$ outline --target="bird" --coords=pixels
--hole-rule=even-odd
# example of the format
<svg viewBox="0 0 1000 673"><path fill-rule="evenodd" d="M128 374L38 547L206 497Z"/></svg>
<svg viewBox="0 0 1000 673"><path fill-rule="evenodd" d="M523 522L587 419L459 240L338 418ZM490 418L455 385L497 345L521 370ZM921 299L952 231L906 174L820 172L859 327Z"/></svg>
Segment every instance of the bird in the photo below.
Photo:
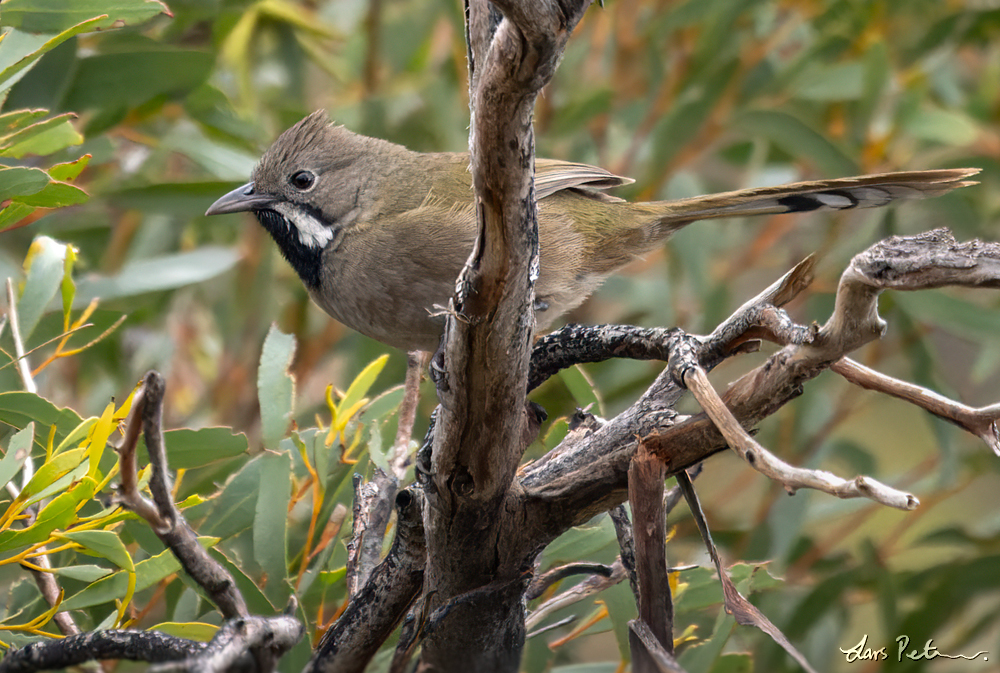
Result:
<svg viewBox="0 0 1000 673"><path fill-rule="evenodd" d="M316 303L337 321L382 343L408 351L435 351L444 325L441 308L447 306L459 274L473 247L477 229L469 153L418 153L391 142L358 134L330 121L326 111L317 110L284 132L265 152L251 173L251 181L222 196L209 207L206 216L250 211L267 230ZM582 303L607 277L634 259L654 250L675 232L693 222L706 219L878 207L896 200L931 197L977 183L968 179L980 171L975 167L886 173L755 188L667 201L629 202L605 191L634 181L583 163L535 158L534 183L538 211L539 269L535 290L536 331L546 331L558 317Z"/></svg>

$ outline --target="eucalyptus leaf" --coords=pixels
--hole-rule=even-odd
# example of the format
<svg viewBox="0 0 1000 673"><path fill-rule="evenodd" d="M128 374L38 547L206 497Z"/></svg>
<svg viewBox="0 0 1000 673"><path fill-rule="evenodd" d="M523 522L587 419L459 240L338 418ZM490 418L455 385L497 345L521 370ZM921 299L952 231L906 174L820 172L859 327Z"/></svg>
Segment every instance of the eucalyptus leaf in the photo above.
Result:
<svg viewBox="0 0 1000 673"><path fill-rule="evenodd" d="M209 642L219 630L219 626L202 622L188 622L184 623L172 622L163 622L153 626L148 630L166 634L178 638L203 642Z"/></svg>
<svg viewBox="0 0 1000 673"><path fill-rule="evenodd" d="M123 570L134 570L135 566L132 559L117 534L111 531L103 530L83 530L81 531L71 531L60 534L60 538L72 541L83 546L101 557L110 561Z"/></svg>
<svg viewBox="0 0 1000 673"><path fill-rule="evenodd" d="M824 173L832 176L853 175L859 172L858 165L828 139L797 118L785 112L774 110L753 110L742 113L734 119L734 127L752 135L762 136L795 157L807 158L815 162Z"/></svg>
<svg viewBox="0 0 1000 673"><path fill-rule="evenodd" d="M2 19L4 24L13 26L29 32L46 33L53 33L64 30L85 20L92 20L96 27L107 28L117 23L135 25L162 13L171 14L166 5L158 0L4 0ZM106 15L98 19L91 18Z"/></svg>
<svg viewBox="0 0 1000 673"><path fill-rule="evenodd" d="M27 154L46 155L62 149L67 146L83 142L83 137L75 130L70 122L76 115L65 113L55 117L37 122L0 137L0 156L9 156L20 158Z"/></svg>
<svg viewBox="0 0 1000 673"><path fill-rule="evenodd" d="M213 65L213 56L206 52L168 48L158 48L129 52L123 51L86 57L79 60L77 68L63 104L67 108L77 110L110 108L115 106L130 107L140 105L159 95L189 92L206 81Z"/></svg>
<svg viewBox="0 0 1000 673"><path fill-rule="evenodd" d="M86 276L77 280L77 290L74 307L78 309L86 307L95 297L107 300L130 297L147 293L174 289L188 285L200 283L223 274L234 266L238 260L238 254L231 249L208 246L193 251L164 255L154 258L138 260L128 263L114 276Z"/></svg>
<svg viewBox="0 0 1000 673"><path fill-rule="evenodd" d="M74 610L112 602L125 596L128 588L128 572L118 571L93 583L65 600L61 607L66 610ZM135 564L135 591L139 592L161 581L167 577L181 570L180 563L169 549ZM217 542L215 538L199 537L199 544L209 548Z"/></svg>
<svg viewBox="0 0 1000 673"><path fill-rule="evenodd" d="M29 265L26 281L17 307L22 339L27 342L59 289L63 278L66 253L66 245L46 236L40 236L33 241L29 256Z"/></svg>
<svg viewBox="0 0 1000 673"><path fill-rule="evenodd" d="M89 196L83 189L63 182L51 182L38 192L32 195L18 198L18 200L26 205L38 208L58 208L80 204L86 202Z"/></svg>
<svg viewBox="0 0 1000 673"><path fill-rule="evenodd" d="M0 461L0 488L3 488L18 474L31 453L32 443L34 435L34 423L32 422L13 435L9 440L3 457Z"/></svg>
<svg viewBox="0 0 1000 673"><path fill-rule="evenodd" d="M55 441L57 445L82 423L83 419L71 409L58 407L47 399L36 394L22 391L12 391L8 392L0 392L0 422L22 430L33 422L45 429L44 433L36 433L34 440L37 447L44 449L49 426L56 426Z"/></svg>
<svg viewBox="0 0 1000 673"><path fill-rule="evenodd" d="M291 464L289 454L285 453L266 453L261 456L260 479L253 528L253 538L254 558L269 578L263 590L272 604L279 605L288 599L292 589L286 581L288 573L288 512L291 484Z"/></svg>
<svg viewBox="0 0 1000 673"><path fill-rule="evenodd" d="M603 410L600 400L595 392L594 385L580 366L576 365L559 371L559 376L570 392L577 405L581 409L587 409L592 413L603 416Z"/></svg>
<svg viewBox="0 0 1000 673"><path fill-rule="evenodd" d="M32 28L23 28L25 32L11 28L3 32L3 49L0 49L0 94L7 90L21 78L36 63L39 58L73 36L93 29L102 22L95 14L88 14L83 21L67 24L64 28L38 32L59 33L53 36L47 35L31 35ZM11 26L16 22L18 5L38 7L36 0L6 0L3 4L0 20L6 25ZM75 0L64 0L69 3Z"/></svg>
<svg viewBox="0 0 1000 673"><path fill-rule="evenodd" d="M38 193L49 183L50 177L42 169L25 167L0 167L0 200L22 197Z"/></svg>
<svg viewBox="0 0 1000 673"><path fill-rule="evenodd" d="M168 461L171 469L189 469L206 466L218 461L248 455L249 447L247 438L243 433L236 434L228 427L209 427L196 430L185 428L171 430L164 432L164 443L167 448Z"/></svg>
<svg viewBox="0 0 1000 673"><path fill-rule="evenodd" d="M52 572L60 577L64 577L83 582L91 583L96 581L113 573L113 571L103 567L95 565L76 565L59 568L53 568Z"/></svg>
<svg viewBox="0 0 1000 673"><path fill-rule="evenodd" d="M287 432L294 406L294 380L289 371L296 345L294 336L281 333L273 323L263 344L258 373L258 393L261 413L262 441L266 448L277 449L279 442Z"/></svg>

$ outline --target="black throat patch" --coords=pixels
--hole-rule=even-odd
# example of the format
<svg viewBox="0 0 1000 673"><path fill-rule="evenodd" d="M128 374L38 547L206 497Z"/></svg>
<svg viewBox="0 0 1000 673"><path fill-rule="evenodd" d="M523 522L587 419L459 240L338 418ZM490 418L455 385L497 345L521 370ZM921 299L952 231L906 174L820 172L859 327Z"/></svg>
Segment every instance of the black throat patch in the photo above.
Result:
<svg viewBox="0 0 1000 673"><path fill-rule="evenodd" d="M254 213L263 227L268 231L278 246L282 254L299 276L308 289L318 289L320 285L322 257L323 249L303 244L300 239L296 227L282 215L272 210L255 210Z"/></svg>

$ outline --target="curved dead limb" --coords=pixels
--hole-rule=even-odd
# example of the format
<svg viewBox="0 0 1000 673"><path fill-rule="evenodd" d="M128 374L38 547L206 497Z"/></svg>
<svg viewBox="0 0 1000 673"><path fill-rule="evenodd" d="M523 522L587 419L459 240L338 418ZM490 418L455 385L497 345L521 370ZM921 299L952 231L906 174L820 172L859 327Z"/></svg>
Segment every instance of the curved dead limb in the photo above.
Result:
<svg viewBox="0 0 1000 673"><path fill-rule="evenodd" d="M885 375L863 365L849 358L843 358L831 365L831 370L839 374L850 382L863 388L895 397L911 403L949 422L978 437L1000 457L1000 430L997 425L1000 420L1000 404L995 404L984 407L975 408L950 399L924 387Z"/></svg>
<svg viewBox="0 0 1000 673"><path fill-rule="evenodd" d="M174 504L162 428L162 409L165 391L165 381L158 372L151 371L144 377L142 386L134 399L131 413L127 421L123 444L119 450L122 479L117 501L147 521L159 538L177 557L185 571L204 589L226 619L250 616L244 600L230 574L207 551L198 541L197 535ZM149 501L138 491L136 453L140 427L144 437L152 468L149 486L153 500Z"/></svg>
<svg viewBox="0 0 1000 673"><path fill-rule="evenodd" d="M0 663L0 673L32 673L39 671L68 668L94 660L123 659L151 662L158 662L182 659L196 654L204 650L206 644L151 631L101 630L74 635L58 640L39 641L9 652Z"/></svg>
<svg viewBox="0 0 1000 673"><path fill-rule="evenodd" d="M814 489L845 499L864 497L885 505L904 510L914 510L920 503L914 495L894 489L866 476L860 475L851 480L844 479L826 471L802 468L790 465L762 447L740 424L725 405L700 367L689 367L684 374L684 382L712 421L720 431L730 447L753 468L765 476L782 484L790 495L800 488Z"/></svg>

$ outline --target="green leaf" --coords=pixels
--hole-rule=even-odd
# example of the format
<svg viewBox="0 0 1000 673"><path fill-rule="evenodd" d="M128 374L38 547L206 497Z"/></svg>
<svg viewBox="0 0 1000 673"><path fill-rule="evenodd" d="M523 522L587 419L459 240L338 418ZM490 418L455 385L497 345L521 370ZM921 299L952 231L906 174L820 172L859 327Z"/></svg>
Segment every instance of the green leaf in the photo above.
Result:
<svg viewBox="0 0 1000 673"><path fill-rule="evenodd" d="M77 250L71 245L66 247L66 256L64 262L63 278L61 284L61 294L64 322L64 326L71 326L71 314L73 301L75 296L76 288L72 274L73 268L77 259Z"/></svg>
<svg viewBox="0 0 1000 673"><path fill-rule="evenodd" d="M71 447L75 443L80 443L84 441L91 431L91 429L100 419L96 417L91 417L80 422L77 426L67 433L64 433L63 437L55 446L55 453L60 453Z"/></svg>
<svg viewBox="0 0 1000 673"><path fill-rule="evenodd" d="M22 468L24 463L30 455L34 432L34 423L32 422L11 437L8 443L4 457L0 462L0 489L4 488Z"/></svg>
<svg viewBox="0 0 1000 673"><path fill-rule="evenodd" d="M311 441L307 444L302 434L295 432L292 436L293 443L301 450L305 449L310 456L319 479L321 489L324 494L328 486L329 478L329 465L332 452L330 448L325 446L325 442L324 433L314 432L312 436ZM308 447L311 443L312 449L310 453Z"/></svg>
<svg viewBox="0 0 1000 673"><path fill-rule="evenodd" d="M74 580L88 583L88 584L96 581L111 574L113 571L103 567L95 565L75 565L61 568L54 568L53 573L62 577L66 577Z"/></svg>
<svg viewBox="0 0 1000 673"><path fill-rule="evenodd" d="M560 418L554 421L542 440L542 444L545 450L550 450L556 447L565 437L568 433L569 429L569 421L564 418Z"/></svg>
<svg viewBox="0 0 1000 673"><path fill-rule="evenodd" d="M51 182L39 192L33 195L18 198L19 201L29 206L40 208L57 208L75 205L86 202L90 196L83 189L67 183L59 182Z"/></svg>
<svg viewBox="0 0 1000 673"><path fill-rule="evenodd" d="M598 415L603 415L603 410L601 402L595 390L593 383L579 365L559 371L560 377L569 390L575 402L580 409L588 409Z"/></svg>
<svg viewBox="0 0 1000 673"><path fill-rule="evenodd" d="M70 450L54 456L42 465L22 491L21 496L25 498L38 493L81 464L86 457L87 449L82 448Z"/></svg>
<svg viewBox="0 0 1000 673"><path fill-rule="evenodd" d="M248 454L248 441L244 433L234 434L229 427L211 427L195 430L186 428L167 431L164 435L164 441L167 448L169 465L174 469L189 469L206 466L214 462Z"/></svg>
<svg viewBox="0 0 1000 673"><path fill-rule="evenodd" d="M815 162L822 171L830 175L853 175L859 172L858 165L824 136L818 133L798 119L786 113L773 110L755 110L743 113L733 120L733 127L751 135L763 136L780 148L795 158L807 158Z"/></svg>
<svg viewBox="0 0 1000 673"><path fill-rule="evenodd" d="M0 392L0 422L22 430L33 422L39 423L39 432L34 441L40 448L44 449L49 427L55 425L56 429L55 444L59 445L75 429L83 423L83 419L71 409L57 407L51 402L37 394L22 391Z"/></svg>
<svg viewBox="0 0 1000 673"><path fill-rule="evenodd" d="M601 592L600 597L605 603L618 647L620 656L623 661L631 661L631 656L629 641L629 629L628 622L637 617L637 608L634 596L629 581L625 580Z"/></svg>
<svg viewBox="0 0 1000 673"><path fill-rule="evenodd" d="M897 292L892 294L892 300L915 320L939 327L960 337L980 341L993 341L1000 332L1000 312L941 291L927 291L918 293Z"/></svg>
<svg viewBox="0 0 1000 673"><path fill-rule="evenodd" d="M55 180L64 181L70 181L75 179L87 166L92 157L89 153L74 161L57 164L47 169L48 174Z"/></svg>
<svg viewBox="0 0 1000 673"><path fill-rule="evenodd" d="M26 264L30 265L28 269L27 278L17 307L22 339L27 343L37 324L61 285L67 246L46 236L40 236L32 243Z"/></svg>
<svg viewBox="0 0 1000 673"><path fill-rule="evenodd" d="M102 110L138 106L157 96L191 91L206 81L215 62L212 53L158 46L153 49L102 54L79 59L77 70L62 106L74 110L95 109Z"/></svg>
<svg viewBox="0 0 1000 673"><path fill-rule="evenodd" d="M114 276L81 278L77 284L77 294L74 307L79 309L88 305L93 298L108 300L173 289L202 282L222 274L234 266L239 258L236 251L226 248L208 246L189 252L172 254L129 262Z"/></svg>
<svg viewBox="0 0 1000 673"><path fill-rule="evenodd" d="M381 393L370 401L363 409L360 416L367 421L382 420L395 413L403 398L404 393L404 389L402 385L397 385Z"/></svg>
<svg viewBox="0 0 1000 673"><path fill-rule="evenodd" d="M686 144L696 137L711 116L711 112L718 104L738 70L738 61L732 59L709 72L705 73L704 81L699 87L688 90L688 95L677 101L669 109L668 113L658 120L652 135L651 167L654 171L671 163Z"/></svg>
<svg viewBox="0 0 1000 673"><path fill-rule="evenodd" d="M93 479L84 478L69 490L56 497L40 511L33 525L21 530L8 529L0 533L0 551L5 552L23 548L46 541L55 529L66 529L77 519L76 512L81 503L93 497L97 484Z"/></svg>
<svg viewBox="0 0 1000 673"><path fill-rule="evenodd" d="M865 68L862 62L853 62L839 63L824 67L808 68L803 76L793 85L794 95L798 98L817 101L839 101L859 99L863 93Z"/></svg>
<svg viewBox="0 0 1000 673"><path fill-rule="evenodd" d="M343 581L346 577L346 566L343 566L334 570L326 571L321 571L319 574L319 579L322 584L327 587L332 586Z"/></svg>
<svg viewBox="0 0 1000 673"><path fill-rule="evenodd" d="M617 544L617 539L612 521L609 516L603 516L596 525L585 525L572 528L557 538L545 549L544 556L547 565L583 559L612 544Z"/></svg>
<svg viewBox="0 0 1000 673"><path fill-rule="evenodd" d="M94 29L101 22L101 18L91 18L96 14L88 14L84 21L66 26L65 30L48 39L43 36L28 35L27 33L11 29L6 32L3 41L3 51L13 55L17 60L11 63L8 58L0 58L0 93L7 90L21 78L37 61L40 57L75 35ZM17 13L17 4L34 5L36 0L7 0L3 5L1 14L4 25L13 26ZM12 18L11 4L15 4ZM54 30L37 32L57 32Z"/></svg>
<svg viewBox="0 0 1000 673"><path fill-rule="evenodd" d="M163 147L184 155L204 168L214 176L222 180L244 181L251 172L258 159L256 155L241 149L213 140L205 135L190 122L178 126L163 142Z"/></svg>
<svg viewBox="0 0 1000 673"><path fill-rule="evenodd" d="M50 182L49 177L42 169L23 167L12 167L8 168L0 168L0 201L35 194L43 189Z"/></svg>
<svg viewBox="0 0 1000 673"><path fill-rule="evenodd" d="M15 228L15 225L29 215L34 212L35 208L19 202L15 201L0 210L0 232L6 231L9 228Z"/></svg>
<svg viewBox="0 0 1000 673"><path fill-rule="evenodd" d="M736 624L735 619L724 610L719 609L711 636L706 640L693 647L686 648L679 656L679 662L684 669L690 671L702 671L709 670L722 654L724 648L733 632Z"/></svg>
<svg viewBox="0 0 1000 673"><path fill-rule="evenodd" d="M972 118L960 111L935 108L922 108L915 111L905 119L904 126L908 134L935 143L963 147L973 143L980 134L980 128Z"/></svg>
<svg viewBox="0 0 1000 673"><path fill-rule="evenodd" d="M261 457L257 456L249 461L227 480L221 492L211 500L211 510L202 527L202 532L227 539L253 526L261 469Z"/></svg>
<svg viewBox="0 0 1000 673"><path fill-rule="evenodd" d="M135 567L133 560L118 536L114 532L103 530L86 530L82 531L73 531L60 534L58 538L63 538L79 544L93 552L100 557L105 558L124 570L133 571Z"/></svg>
<svg viewBox="0 0 1000 673"><path fill-rule="evenodd" d="M43 118L47 115L49 111L45 109L22 109L0 114L0 136L5 136L29 125L36 120ZM5 66L0 62L0 69Z"/></svg>
<svg viewBox="0 0 1000 673"><path fill-rule="evenodd" d="M383 444L380 424L378 421L371 423L369 433L368 450L371 461L386 474L392 474Z"/></svg>
<svg viewBox="0 0 1000 673"><path fill-rule="evenodd" d="M754 669L754 661L750 654L746 653L728 653L720 656L714 663L710 673L753 673Z"/></svg>
<svg viewBox="0 0 1000 673"><path fill-rule="evenodd" d="M128 588L128 571L121 570L97 581L62 602L62 608L66 610L74 610L112 602L125 596ZM135 572L136 576L135 591L137 593L152 586L169 576L181 570L180 564L169 549L135 564ZM210 548L219 540L208 537L199 537L199 542L204 547Z"/></svg>
<svg viewBox="0 0 1000 673"><path fill-rule="evenodd" d="M287 527L291 482L291 462L288 452L275 454L268 452L261 456L261 468L253 530L254 558L267 575L268 579L264 591L272 605L279 605L286 601L292 590L286 581L288 573L288 552Z"/></svg>
<svg viewBox="0 0 1000 673"><path fill-rule="evenodd" d="M265 448L275 450L288 430L294 403L294 380L288 370L293 358L296 344L294 336L285 334L279 331L276 325L272 324L264 341L258 373L258 391L261 415L262 439Z"/></svg>
<svg viewBox="0 0 1000 673"><path fill-rule="evenodd" d="M117 23L135 25L162 13L172 16L167 6L158 0L4 0L2 17L4 23L29 32L48 33L57 32L86 19L90 19L91 28L108 28Z"/></svg>
<svg viewBox="0 0 1000 673"><path fill-rule="evenodd" d="M275 606L271 604L265 595L251 578L247 576L243 570L218 549L212 549L210 554L226 568L233 577L237 587L243 595L250 613L261 615L272 614L276 612Z"/></svg>
<svg viewBox="0 0 1000 673"><path fill-rule="evenodd" d="M24 505L30 506L64 492L73 487L73 484L77 483L87 475L89 467L89 461L83 460L75 467L59 477L47 486L32 494L26 499Z"/></svg>
<svg viewBox="0 0 1000 673"><path fill-rule="evenodd" d="M226 193L236 186L232 181L211 181L209 182L187 182L165 183L127 188L112 192L105 195L111 205L118 208L129 209L138 209L148 213L159 213L184 217L203 216L208 207L222 194Z"/></svg>
<svg viewBox="0 0 1000 673"><path fill-rule="evenodd" d="M37 122L7 135L0 137L0 156L10 156L16 158L20 158L28 154L43 156L54 153L70 145L83 143L83 138L70 123L77 116L71 113L65 113L52 118Z"/></svg>

